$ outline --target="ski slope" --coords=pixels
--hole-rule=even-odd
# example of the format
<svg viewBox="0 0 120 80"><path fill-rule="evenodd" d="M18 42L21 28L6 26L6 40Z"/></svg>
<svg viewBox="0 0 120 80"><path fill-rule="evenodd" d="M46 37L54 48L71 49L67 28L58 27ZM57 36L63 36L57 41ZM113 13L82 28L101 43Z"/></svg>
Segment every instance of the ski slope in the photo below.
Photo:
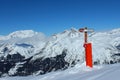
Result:
<svg viewBox="0 0 120 80"><path fill-rule="evenodd" d="M85 67L85 63L81 65L76 65L75 67L67 69L68 70L62 71L52 72L44 75L34 76L36 75L24 77L6 77L0 78L0 80L120 80L120 74L119 76L120 72L120 64L108 65L94 66L93 69L91 69L87 67Z"/></svg>

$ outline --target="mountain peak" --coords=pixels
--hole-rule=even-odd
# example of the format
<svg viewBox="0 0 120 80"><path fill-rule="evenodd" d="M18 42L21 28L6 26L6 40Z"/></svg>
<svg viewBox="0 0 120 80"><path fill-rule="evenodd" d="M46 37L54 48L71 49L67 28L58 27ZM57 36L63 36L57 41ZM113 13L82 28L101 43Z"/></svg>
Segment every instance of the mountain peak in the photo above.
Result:
<svg viewBox="0 0 120 80"><path fill-rule="evenodd" d="M31 37L39 33L32 30L20 30L18 31L13 32L6 36L0 36L0 40L6 40L14 38L24 38Z"/></svg>
<svg viewBox="0 0 120 80"><path fill-rule="evenodd" d="M109 32L111 33L120 33L120 28L116 29L114 29Z"/></svg>
<svg viewBox="0 0 120 80"><path fill-rule="evenodd" d="M16 31L12 33L11 32L8 36L11 38L16 38L19 37L17 38L21 37L19 38L31 37L39 33L37 32L32 31L34 30L19 30L21 31Z"/></svg>

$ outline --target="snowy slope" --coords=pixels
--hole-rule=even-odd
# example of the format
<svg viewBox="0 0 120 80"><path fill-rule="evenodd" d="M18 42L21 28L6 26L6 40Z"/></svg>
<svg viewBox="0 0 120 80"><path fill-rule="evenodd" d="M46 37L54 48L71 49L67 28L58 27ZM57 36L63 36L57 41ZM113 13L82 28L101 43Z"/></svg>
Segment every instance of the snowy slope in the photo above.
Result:
<svg viewBox="0 0 120 80"><path fill-rule="evenodd" d="M70 68L64 71L59 71L50 73L43 75L36 76L32 75L34 76L20 77L6 77L0 78L0 80L119 80L120 78L119 73L120 75L120 64L108 65L94 66L93 69L92 69L85 67L84 63L83 65L77 65L73 68Z"/></svg>

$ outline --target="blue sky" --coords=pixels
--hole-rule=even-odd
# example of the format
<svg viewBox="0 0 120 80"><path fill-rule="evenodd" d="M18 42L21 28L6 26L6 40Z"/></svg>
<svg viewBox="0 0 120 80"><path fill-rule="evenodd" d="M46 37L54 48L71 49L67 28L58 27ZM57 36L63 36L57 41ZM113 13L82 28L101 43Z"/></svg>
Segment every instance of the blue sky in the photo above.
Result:
<svg viewBox="0 0 120 80"><path fill-rule="evenodd" d="M0 35L6 35L10 33L11 32L18 30L27 30L31 29L35 31L37 31L45 33L47 35L51 35L55 33L61 32L72 27L74 27L78 29L82 27L89 26L87 27L92 28L97 31L102 31L109 30L120 27L120 0L0 0Z"/></svg>

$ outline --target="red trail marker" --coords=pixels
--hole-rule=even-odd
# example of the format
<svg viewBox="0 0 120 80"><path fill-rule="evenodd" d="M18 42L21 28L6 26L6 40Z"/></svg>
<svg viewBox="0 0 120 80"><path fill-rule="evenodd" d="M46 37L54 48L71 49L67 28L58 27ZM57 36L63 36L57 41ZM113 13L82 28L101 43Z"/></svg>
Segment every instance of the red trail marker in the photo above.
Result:
<svg viewBox="0 0 120 80"><path fill-rule="evenodd" d="M93 30L86 29L88 28L86 27L84 28L79 29L79 32L84 32L84 42L85 54L86 66L90 67L91 69L93 67L92 54L92 44L90 42L89 44L87 40L88 38L88 32L93 32Z"/></svg>

